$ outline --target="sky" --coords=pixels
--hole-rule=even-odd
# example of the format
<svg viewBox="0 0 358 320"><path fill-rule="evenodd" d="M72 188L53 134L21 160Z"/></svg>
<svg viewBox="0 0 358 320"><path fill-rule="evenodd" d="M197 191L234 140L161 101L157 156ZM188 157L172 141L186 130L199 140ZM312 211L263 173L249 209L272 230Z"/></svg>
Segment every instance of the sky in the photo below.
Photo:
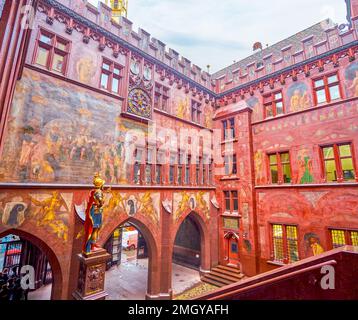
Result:
<svg viewBox="0 0 358 320"><path fill-rule="evenodd" d="M140 27L182 55L204 70L209 63L211 74L252 54L252 45L259 40L265 47L267 44L272 45L329 17L338 24L346 23L346 6L344 0L129 0L128 19L132 21L134 30ZM97 5L98 0L89 0L92 4Z"/></svg>

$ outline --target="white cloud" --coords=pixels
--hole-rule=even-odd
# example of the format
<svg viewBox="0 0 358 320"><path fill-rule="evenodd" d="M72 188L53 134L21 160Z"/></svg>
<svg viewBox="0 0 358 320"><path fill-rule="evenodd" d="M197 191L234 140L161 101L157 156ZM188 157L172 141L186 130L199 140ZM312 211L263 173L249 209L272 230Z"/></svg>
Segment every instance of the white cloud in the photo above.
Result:
<svg viewBox="0 0 358 320"><path fill-rule="evenodd" d="M129 10L128 17L134 24L135 28L140 27L190 60L204 69L207 64L212 65L211 72L216 71L251 54L253 42L260 41L264 44L273 44L298 32L326 18L330 18L339 23L345 22L346 8L344 0L243 0L129 0ZM98 0L89 0L93 4L97 4Z"/></svg>

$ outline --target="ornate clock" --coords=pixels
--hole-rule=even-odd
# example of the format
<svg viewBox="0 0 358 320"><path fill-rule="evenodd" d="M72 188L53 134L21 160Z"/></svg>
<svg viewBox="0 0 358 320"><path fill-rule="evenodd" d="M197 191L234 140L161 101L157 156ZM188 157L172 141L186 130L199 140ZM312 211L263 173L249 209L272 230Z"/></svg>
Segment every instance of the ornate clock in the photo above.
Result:
<svg viewBox="0 0 358 320"><path fill-rule="evenodd" d="M134 75L138 75L140 71L139 63L137 61L133 60L132 60L130 68L130 70Z"/></svg>
<svg viewBox="0 0 358 320"><path fill-rule="evenodd" d="M151 100L149 95L142 89L138 88L134 88L129 92L128 99L128 112L142 117L149 118L151 117Z"/></svg>

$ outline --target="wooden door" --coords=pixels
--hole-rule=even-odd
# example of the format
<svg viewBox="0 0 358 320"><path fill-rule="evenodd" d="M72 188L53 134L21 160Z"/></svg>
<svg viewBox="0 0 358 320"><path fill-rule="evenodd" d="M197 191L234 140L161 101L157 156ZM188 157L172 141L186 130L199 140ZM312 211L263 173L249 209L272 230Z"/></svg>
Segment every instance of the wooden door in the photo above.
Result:
<svg viewBox="0 0 358 320"><path fill-rule="evenodd" d="M237 266L239 262L239 250L238 241L236 238L232 237L231 236L228 240L227 238L228 244L228 264Z"/></svg>

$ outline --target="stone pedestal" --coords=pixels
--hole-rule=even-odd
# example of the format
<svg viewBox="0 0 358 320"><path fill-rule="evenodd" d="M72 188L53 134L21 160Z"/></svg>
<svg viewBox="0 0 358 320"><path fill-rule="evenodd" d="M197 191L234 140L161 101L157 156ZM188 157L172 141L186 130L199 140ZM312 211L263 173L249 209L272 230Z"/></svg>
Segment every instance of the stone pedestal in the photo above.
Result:
<svg viewBox="0 0 358 320"><path fill-rule="evenodd" d="M77 290L73 293L73 297L77 300L104 300L108 294L104 290L105 275L106 267L106 263L111 257L105 249L100 249L87 255L82 253L78 255L80 262L80 268L78 280Z"/></svg>

